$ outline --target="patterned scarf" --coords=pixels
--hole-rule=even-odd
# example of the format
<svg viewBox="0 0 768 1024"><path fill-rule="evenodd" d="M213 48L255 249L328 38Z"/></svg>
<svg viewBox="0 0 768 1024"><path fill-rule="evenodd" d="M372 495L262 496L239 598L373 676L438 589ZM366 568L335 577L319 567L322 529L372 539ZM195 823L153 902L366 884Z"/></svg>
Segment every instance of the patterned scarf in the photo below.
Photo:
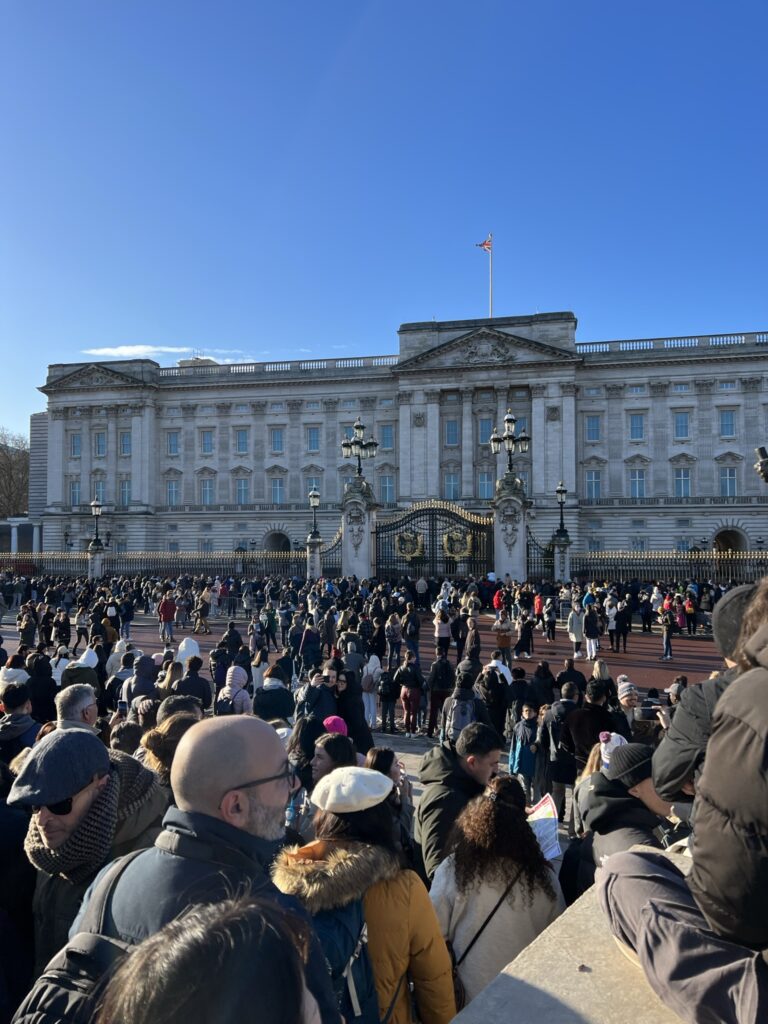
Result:
<svg viewBox="0 0 768 1024"><path fill-rule="evenodd" d="M52 850L45 847L35 816L31 818L24 846L28 858L37 869L52 875L59 875L75 885L85 881L109 860L116 833L122 824L150 797L150 793L157 784L154 774L132 758L117 751L110 751L111 770L108 782L74 832L59 848Z"/></svg>

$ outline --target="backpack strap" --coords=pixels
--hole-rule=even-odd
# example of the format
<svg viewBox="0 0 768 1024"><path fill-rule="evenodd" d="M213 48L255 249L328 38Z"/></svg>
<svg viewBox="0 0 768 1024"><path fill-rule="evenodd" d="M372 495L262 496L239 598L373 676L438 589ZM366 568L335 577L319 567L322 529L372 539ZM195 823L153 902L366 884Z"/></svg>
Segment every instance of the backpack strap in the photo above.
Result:
<svg viewBox="0 0 768 1024"><path fill-rule="evenodd" d="M98 886L93 891L81 923L80 931L98 934L107 934L105 928L107 912L114 890L120 878L126 869L138 856L147 850L138 849L115 861L110 865Z"/></svg>
<svg viewBox="0 0 768 1024"><path fill-rule="evenodd" d="M360 1017L362 1012L353 975L353 968L354 964L361 954L363 947L367 942L368 935L367 930L367 923L364 921L355 947L346 965L342 976L345 978L350 997L350 1001L352 1006L355 1017Z"/></svg>

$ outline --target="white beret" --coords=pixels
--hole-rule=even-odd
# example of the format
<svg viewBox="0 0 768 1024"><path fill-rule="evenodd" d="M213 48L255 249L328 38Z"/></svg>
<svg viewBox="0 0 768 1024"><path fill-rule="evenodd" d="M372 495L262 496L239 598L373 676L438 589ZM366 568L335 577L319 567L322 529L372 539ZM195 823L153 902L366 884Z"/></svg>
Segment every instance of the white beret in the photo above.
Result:
<svg viewBox="0 0 768 1024"><path fill-rule="evenodd" d="M346 766L337 768L319 780L311 795L311 803L322 810L338 813L351 813L365 810L384 801L393 789L393 780L380 772L362 767Z"/></svg>

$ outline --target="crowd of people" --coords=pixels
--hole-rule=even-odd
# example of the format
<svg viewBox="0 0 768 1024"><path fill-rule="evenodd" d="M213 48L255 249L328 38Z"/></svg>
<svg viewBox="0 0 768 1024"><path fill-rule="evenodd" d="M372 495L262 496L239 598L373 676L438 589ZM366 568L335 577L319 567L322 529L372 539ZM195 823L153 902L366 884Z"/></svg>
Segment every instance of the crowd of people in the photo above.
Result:
<svg viewBox="0 0 768 1024"><path fill-rule="evenodd" d="M754 586L603 584L557 586L495 581L224 580L215 578L81 580L5 578L0 589L17 622L18 648L9 656L0 643L0 866L0 1020L72 1020L74 997L61 978L84 972L79 999L98 1024L235 1018L267 977L295 980L261 995L265 1015L286 1019L407 1024L414 1010L424 1024L446 1023L577 897L595 885L613 932L684 1021L758 1021L768 999L766 735L768 580ZM656 623L668 659L673 636L712 632L724 669L705 682L679 675L662 695L610 670L606 656L624 654L633 630L651 631ZM549 794L561 823L562 853L545 855L527 816ZM420 800L387 734L433 740L419 767ZM574 647L561 666L535 658L534 643L550 644L563 628ZM136 615L155 618L160 650L144 653L131 635ZM199 965L213 962L228 990L214 1011ZM663 852L685 846L693 867L687 879ZM241 984L232 980L246 959L261 961ZM196 634L215 639L206 663ZM719 971L704 970L704 956L714 958ZM638 842L659 852L630 852Z"/></svg>

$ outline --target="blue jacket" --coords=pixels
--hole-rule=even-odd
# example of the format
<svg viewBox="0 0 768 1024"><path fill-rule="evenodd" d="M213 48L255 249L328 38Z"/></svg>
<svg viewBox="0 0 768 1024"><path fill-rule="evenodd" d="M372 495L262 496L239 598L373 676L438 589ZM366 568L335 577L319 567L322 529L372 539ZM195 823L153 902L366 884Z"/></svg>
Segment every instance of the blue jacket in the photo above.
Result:
<svg viewBox="0 0 768 1024"><path fill-rule="evenodd" d="M516 723L514 728L509 758L509 768L510 774L521 774L528 777L533 778L535 774L536 754L530 750L530 745L536 742L537 726L536 718L530 724L524 719Z"/></svg>
<svg viewBox="0 0 768 1024"><path fill-rule="evenodd" d="M231 898L234 893L244 891L270 899L308 920L307 914L296 899L279 892L270 879L269 869L279 846L260 839L206 814L184 811L172 806L163 819L163 832L158 840L177 844L174 852L156 846L145 851L130 864L118 881L105 922L106 932L134 945L154 934L194 903L209 903ZM307 986L318 1001L323 1024L340 1024L339 1012L322 950L316 938L312 942L306 970ZM70 939L77 933L91 894L103 875L102 870L88 890L70 933Z"/></svg>

